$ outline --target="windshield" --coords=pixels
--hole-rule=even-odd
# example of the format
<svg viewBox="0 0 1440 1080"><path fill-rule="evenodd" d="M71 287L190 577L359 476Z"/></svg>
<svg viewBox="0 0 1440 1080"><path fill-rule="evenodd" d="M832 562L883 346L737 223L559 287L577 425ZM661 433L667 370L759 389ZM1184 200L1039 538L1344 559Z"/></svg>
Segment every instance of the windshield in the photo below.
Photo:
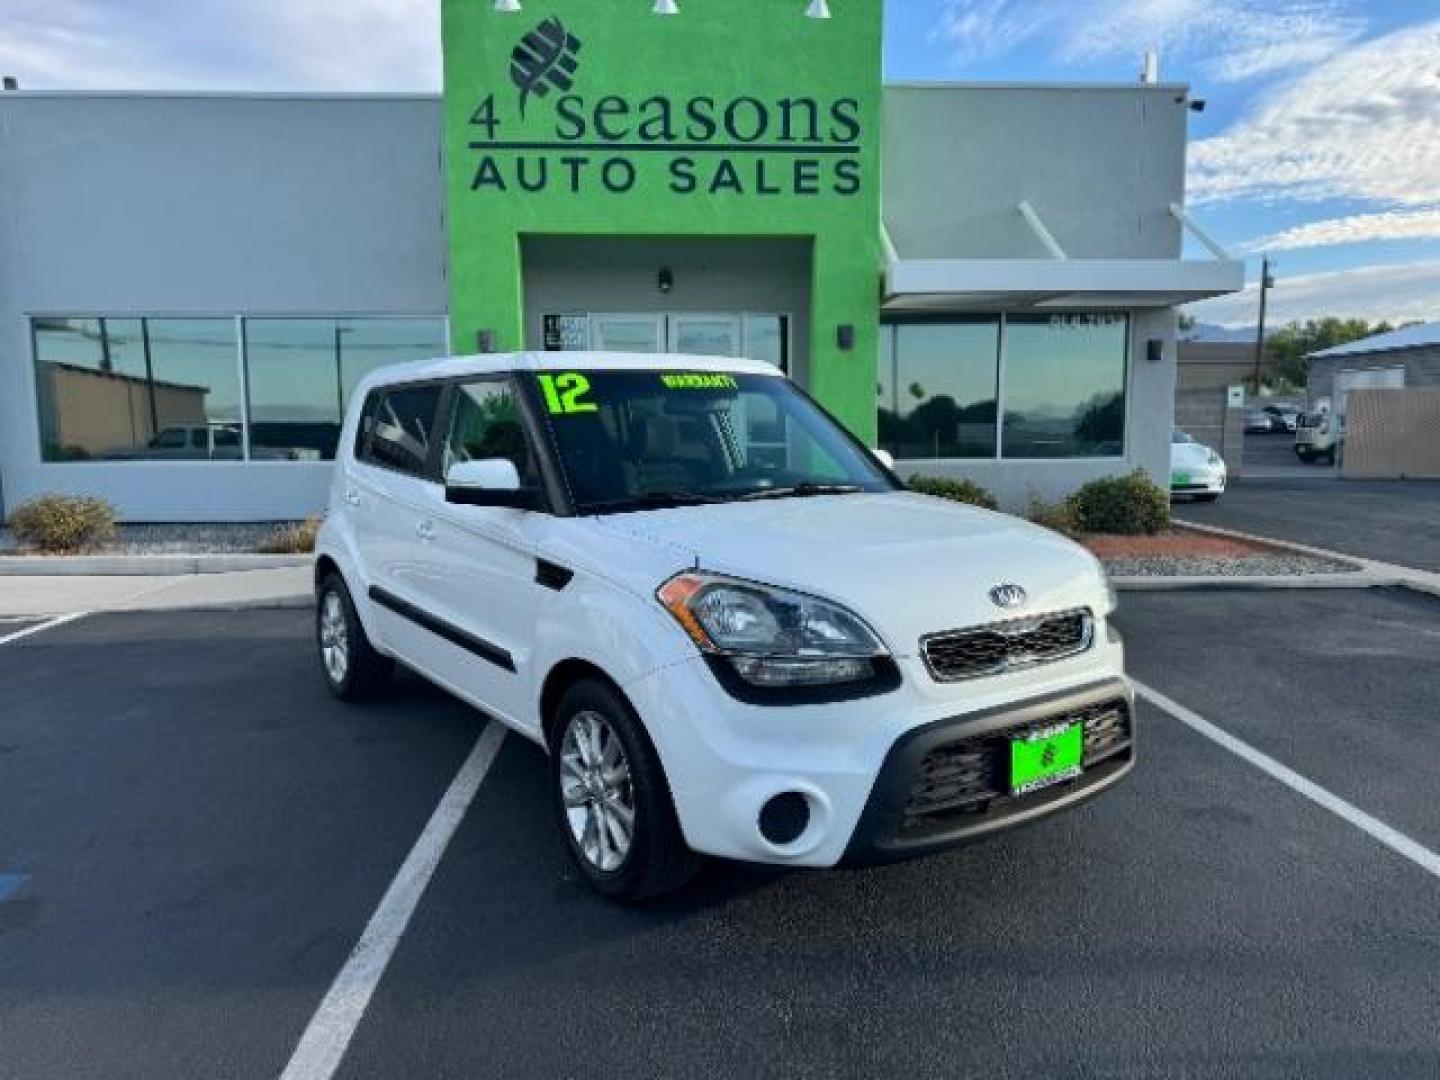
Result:
<svg viewBox="0 0 1440 1080"><path fill-rule="evenodd" d="M773 376L679 370L542 373L534 376L553 435L561 467L579 512L611 512L712 502L893 490L894 484L866 452L786 379Z"/></svg>

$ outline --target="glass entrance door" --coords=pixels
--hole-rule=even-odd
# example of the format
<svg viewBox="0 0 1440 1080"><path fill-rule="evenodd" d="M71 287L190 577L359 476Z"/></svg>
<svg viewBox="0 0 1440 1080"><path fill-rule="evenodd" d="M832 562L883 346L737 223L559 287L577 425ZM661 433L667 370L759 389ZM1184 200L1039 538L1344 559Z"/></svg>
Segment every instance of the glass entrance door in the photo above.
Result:
<svg viewBox="0 0 1440 1080"><path fill-rule="evenodd" d="M742 354L741 317L736 315L680 314L669 317L669 351L680 354L737 357Z"/></svg>
<svg viewBox="0 0 1440 1080"><path fill-rule="evenodd" d="M658 353L666 350L666 316L646 314L620 314L606 313L590 315L590 348L597 351L641 353Z"/></svg>
<svg viewBox="0 0 1440 1080"><path fill-rule="evenodd" d="M596 351L655 353L666 351L679 354L748 358L772 364L786 372L790 370L790 317L784 314L745 312L741 313L678 313L669 315L644 313L593 313L588 316L589 348Z"/></svg>

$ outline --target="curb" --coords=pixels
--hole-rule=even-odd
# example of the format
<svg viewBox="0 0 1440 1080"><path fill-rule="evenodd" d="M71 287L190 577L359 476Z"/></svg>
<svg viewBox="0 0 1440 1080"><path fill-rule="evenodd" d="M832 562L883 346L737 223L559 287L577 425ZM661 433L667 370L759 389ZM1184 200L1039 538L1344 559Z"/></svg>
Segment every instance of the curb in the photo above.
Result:
<svg viewBox="0 0 1440 1080"><path fill-rule="evenodd" d="M1396 576L1371 574L1362 571L1349 573L1263 576L1209 575L1181 576L1145 575L1110 578L1112 583L1119 592L1237 590L1297 590L1362 589L1404 586L1404 580Z"/></svg>
<svg viewBox="0 0 1440 1080"><path fill-rule="evenodd" d="M1232 529L1175 519L1175 524L1199 532L1245 540L1297 553L1353 565L1358 568L1359 573L1306 575L1324 580L1303 586L1277 584L1269 587L1281 588L1292 587L1333 588L1356 587L1397 587L1429 596L1440 597L1440 573L1432 572L1347 554L1295 542L1285 541ZM1230 578L1226 587L1242 587L1244 579ZM1249 579L1253 581L1280 581L1285 579Z"/></svg>
<svg viewBox="0 0 1440 1080"><path fill-rule="evenodd" d="M0 576L184 576L268 570L308 566L314 561L311 555L198 554L194 555L115 555L69 556L0 555Z"/></svg>
<svg viewBox="0 0 1440 1080"><path fill-rule="evenodd" d="M102 609L95 614L165 614L199 612L232 612L278 610L300 610L315 607L315 597L307 593L287 596L207 602L140 608Z"/></svg>

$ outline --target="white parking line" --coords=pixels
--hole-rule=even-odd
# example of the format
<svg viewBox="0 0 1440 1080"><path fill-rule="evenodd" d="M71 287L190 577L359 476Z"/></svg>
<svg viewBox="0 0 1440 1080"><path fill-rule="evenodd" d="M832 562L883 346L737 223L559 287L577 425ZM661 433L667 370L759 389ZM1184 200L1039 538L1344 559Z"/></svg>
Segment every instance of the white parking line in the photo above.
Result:
<svg viewBox="0 0 1440 1080"><path fill-rule="evenodd" d="M449 842L468 809L497 754L507 730L496 721L489 721L390 885L351 954L310 1021L280 1080L329 1080L338 1067L375 990Z"/></svg>
<svg viewBox="0 0 1440 1080"><path fill-rule="evenodd" d="M1161 693L1135 681L1138 694L1192 729L1252 764L1288 787L1345 820L1436 877L1440 877L1440 855L1295 772L1262 752L1218 727Z"/></svg>
<svg viewBox="0 0 1440 1080"><path fill-rule="evenodd" d="M19 631L0 637L0 646L9 644L48 629L84 618L93 613L88 611L82 611L54 617Z"/></svg>

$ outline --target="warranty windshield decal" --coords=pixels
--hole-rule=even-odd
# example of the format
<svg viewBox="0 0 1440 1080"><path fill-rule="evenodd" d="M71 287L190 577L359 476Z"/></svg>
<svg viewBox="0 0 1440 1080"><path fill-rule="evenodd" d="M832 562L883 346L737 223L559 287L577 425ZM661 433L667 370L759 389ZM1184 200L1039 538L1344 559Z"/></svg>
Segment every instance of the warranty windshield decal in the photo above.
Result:
<svg viewBox="0 0 1440 1080"><path fill-rule="evenodd" d="M675 373L661 375L661 380L666 389L725 390L739 390L739 384L732 375L711 373Z"/></svg>

